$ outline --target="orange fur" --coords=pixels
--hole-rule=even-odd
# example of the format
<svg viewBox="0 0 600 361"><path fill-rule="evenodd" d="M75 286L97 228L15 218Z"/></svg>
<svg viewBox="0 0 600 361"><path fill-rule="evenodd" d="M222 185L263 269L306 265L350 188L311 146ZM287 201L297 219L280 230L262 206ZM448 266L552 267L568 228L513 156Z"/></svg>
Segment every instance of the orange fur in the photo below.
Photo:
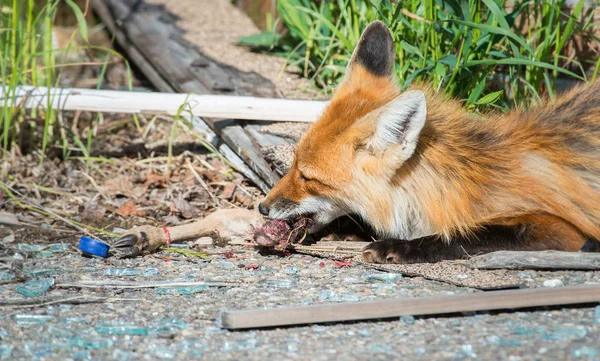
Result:
<svg viewBox="0 0 600 361"><path fill-rule="evenodd" d="M399 200L418 236L439 236L450 242L454 236L476 236L479 229L491 225L527 226L531 230L521 249L547 249L578 250L588 238L600 239L600 82L578 86L557 99L527 110L517 110L507 114L492 113L482 117L467 113L458 101L450 99L422 84L410 88L425 93L427 108L425 124L420 133L416 149L410 158L400 164L397 155L402 149L394 145L384 149L374 149L369 145L376 131L377 121L387 105L401 94L393 77L376 75L353 57L345 80L336 91L328 108L299 143L291 170L270 192L263 203L265 207L277 207L281 199L297 204L306 199L326 199L347 213L357 213L383 236L397 235Z"/></svg>

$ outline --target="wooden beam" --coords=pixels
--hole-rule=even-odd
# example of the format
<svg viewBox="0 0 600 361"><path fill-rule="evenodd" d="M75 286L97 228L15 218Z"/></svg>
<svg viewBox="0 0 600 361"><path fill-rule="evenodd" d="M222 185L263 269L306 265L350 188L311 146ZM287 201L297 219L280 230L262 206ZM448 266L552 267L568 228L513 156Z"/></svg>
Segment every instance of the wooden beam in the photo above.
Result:
<svg viewBox="0 0 600 361"><path fill-rule="evenodd" d="M162 92L175 92L173 88L154 68L141 53L127 38L123 32L119 31L119 28L112 17L109 9L103 0L93 0L92 3L94 10L108 29L115 37L120 47L127 53L128 59L134 63L144 75L154 86L157 89Z"/></svg>
<svg viewBox="0 0 600 361"><path fill-rule="evenodd" d="M230 329L244 329L306 324L392 318L408 315L427 315L490 310L511 309L530 307L549 306L600 302L600 286L594 285L579 286L545 289L531 289L485 292L463 295L407 298L360 302L315 305L311 306L285 307L273 309L263 309L228 311L221 314L220 320L222 327Z"/></svg>
<svg viewBox="0 0 600 361"><path fill-rule="evenodd" d="M471 268L480 269L529 269L552 270L600 270L600 253L571 252L549 251L539 251L535 252L521 251L499 251L472 257L467 261L467 265Z"/></svg>
<svg viewBox="0 0 600 361"><path fill-rule="evenodd" d="M22 106L28 108L45 108L49 96L53 108L61 110L75 110L112 113L130 113L163 114L176 115L181 107L185 105L183 114L210 118L300 122L314 122L324 110L328 102L299 100L277 99L222 95L195 95L151 92L139 92L100 90L69 88L52 88L24 86L17 88L13 104L19 104L25 98ZM4 94L0 87L0 99L14 94Z"/></svg>

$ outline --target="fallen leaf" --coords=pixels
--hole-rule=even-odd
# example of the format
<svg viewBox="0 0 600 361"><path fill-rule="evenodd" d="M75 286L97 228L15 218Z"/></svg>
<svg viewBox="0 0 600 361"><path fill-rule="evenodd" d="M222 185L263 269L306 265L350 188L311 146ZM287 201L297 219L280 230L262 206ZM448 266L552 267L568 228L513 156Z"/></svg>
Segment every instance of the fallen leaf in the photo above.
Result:
<svg viewBox="0 0 600 361"><path fill-rule="evenodd" d="M152 186L156 188L165 188L167 185L167 179L164 175L153 173L151 173L146 176L146 180L144 184L144 187L149 188Z"/></svg>
<svg viewBox="0 0 600 361"><path fill-rule="evenodd" d="M181 193L176 196L176 198L172 200L171 205L171 210L175 212L180 212L181 216L187 219L193 218L199 215L199 211L194 207L186 200L184 199Z"/></svg>
<svg viewBox="0 0 600 361"><path fill-rule="evenodd" d="M133 184L131 177L123 175L112 178L105 181L103 187L103 191L111 195L123 195L128 196L132 194Z"/></svg>
<svg viewBox="0 0 600 361"><path fill-rule="evenodd" d="M210 170L203 170L200 175L204 178L205 178L210 182L221 182L227 179L226 178L222 173L216 171Z"/></svg>
<svg viewBox="0 0 600 361"><path fill-rule="evenodd" d="M245 269L256 269L260 268L260 265L258 264L249 264L245 266Z"/></svg>
<svg viewBox="0 0 600 361"><path fill-rule="evenodd" d="M241 204L245 207L247 208L251 208L253 206L254 202L254 200L250 197L244 194L237 193L233 198L233 201Z"/></svg>
<svg viewBox="0 0 600 361"><path fill-rule="evenodd" d="M218 197L221 199L228 200L232 199L235 191L237 187L236 184L232 183L227 183L224 187L222 192Z"/></svg>
<svg viewBox="0 0 600 361"><path fill-rule="evenodd" d="M122 216L128 216L135 215L139 212L138 211L133 201L130 200L126 202L116 210L116 213Z"/></svg>
<svg viewBox="0 0 600 361"><path fill-rule="evenodd" d="M195 185L197 181L196 180L195 176L190 172L187 172L185 176L181 182L184 185L191 186Z"/></svg>

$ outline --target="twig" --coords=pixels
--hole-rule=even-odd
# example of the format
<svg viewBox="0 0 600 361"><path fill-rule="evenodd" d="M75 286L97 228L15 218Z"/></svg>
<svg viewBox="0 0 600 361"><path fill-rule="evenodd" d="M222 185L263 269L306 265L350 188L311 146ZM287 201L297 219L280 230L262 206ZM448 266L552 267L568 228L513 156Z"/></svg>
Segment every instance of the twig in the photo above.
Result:
<svg viewBox="0 0 600 361"><path fill-rule="evenodd" d="M194 176L209 195L211 199L221 207L222 207L222 205L220 201L210 190L208 186L196 171L190 162L188 160L187 165L188 167Z"/></svg>
<svg viewBox="0 0 600 361"><path fill-rule="evenodd" d="M406 9L402 9L402 13L406 16L413 19L424 22L428 24L432 24L431 23L430 21L419 16L415 14L410 12Z"/></svg>
<svg viewBox="0 0 600 361"><path fill-rule="evenodd" d="M239 282L214 282L210 281L202 282L151 282L147 283L129 282L108 281L102 280L96 281L90 280L92 281L84 281L73 283L60 283L55 285L56 288L106 288L129 289L154 288L162 287L163 288L184 287L205 285L211 287L227 287L242 284Z"/></svg>
<svg viewBox="0 0 600 361"><path fill-rule="evenodd" d="M331 253L338 253L357 254L361 254L361 252L359 251L348 249L340 249L338 248L343 246L335 247L329 247L309 246L297 245L293 245L294 249L300 251L326 252Z"/></svg>
<svg viewBox="0 0 600 361"><path fill-rule="evenodd" d="M77 304L100 303L110 302L127 301L140 301L136 298L120 298L106 297L84 296L75 296L64 298L54 299L47 301L43 299L37 300L39 299L28 300L30 299L0 302L0 308L8 308L12 309L19 308L27 308L43 306L55 304Z"/></svg>
<svg viewBox="0 0 600 361"><path fill-rule="evenodd" d="M79 173L88 179L92 185L96 190L104 199L106 202L112 205L116 205L100 188L94 180L90 175L84 172L76 170L75 172Z"/></svg>

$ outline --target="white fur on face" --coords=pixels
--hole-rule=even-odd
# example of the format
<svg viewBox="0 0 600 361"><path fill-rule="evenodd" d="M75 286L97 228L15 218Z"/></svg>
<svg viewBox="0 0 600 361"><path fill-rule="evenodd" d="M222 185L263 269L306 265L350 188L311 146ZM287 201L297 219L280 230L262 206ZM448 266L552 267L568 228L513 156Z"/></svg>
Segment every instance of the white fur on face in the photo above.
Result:
<svg viewBox="0 0 600 361"><path fill-rule="evenodd" d="M323 228L333 221L346 213L330 198L321 196L322 197L308 197L295 205L283 208L279 207L275 204L270 210L268 217L274 219L288 219L305 215L311 214L314 225L308 228L309 233L313 233Z"/></svg>
<svg viewBox="0 0 600 361"><path fill-rule="evenodd" d="M352 191L348 193L354 198L348 202L348 207L352 213L359 215L364 221L372 226L377 232L379 237L390 238L402 240L412 240L436 234L429 219L421 212L419 203L410 188L390 186L385 180L360 174L362 182L356 182L350 187ZM382 213L382 208L391 210L391 212ZM361 171L355 171L356 175Z"/></svg>

